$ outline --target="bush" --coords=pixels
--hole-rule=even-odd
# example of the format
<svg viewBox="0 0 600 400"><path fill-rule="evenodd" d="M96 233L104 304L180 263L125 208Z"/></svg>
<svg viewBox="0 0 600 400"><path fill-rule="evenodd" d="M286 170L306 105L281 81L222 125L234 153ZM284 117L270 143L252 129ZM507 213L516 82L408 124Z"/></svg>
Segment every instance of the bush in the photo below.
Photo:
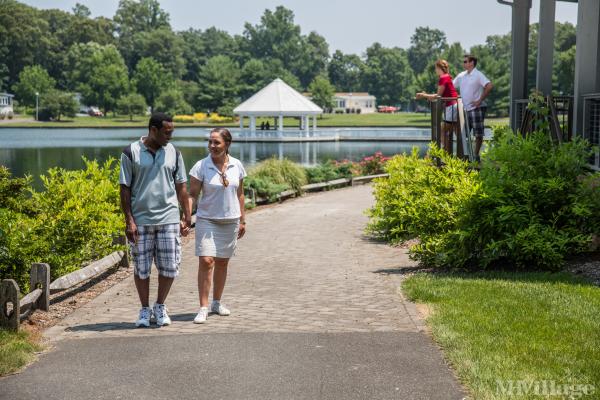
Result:
<svg viewBox="0 0 600 400"><path fill-rule="evenodd" d="M263 179L279 185L286 185L287 188L297 191L301 191L301 187L307 183L306 171L299 165L285 158L281 160L275 158L271 158L258 164L250 171L250 175L254 177Z"/></svg>
<svg viewBox="0 0 600 400"><path fill-rule="evenodd" d="M410 249L411 257L427 265L434 266L490 268L511 266L523 269L557 269L563 264L566 257L589 250L593 239L600 234L600 174L591 174L585 170L590 146L581 139L555 146L545 132L534 133L525 138L504 130L482 157L481 173L472 172L467 163L448 156L433 145L426 159L419 159L416 150L409 156L396 156L385 166L390 175L389 179L379 179L375 186L376 205L370 212L371 219L368 230L393 243L418 237L419 243ZM444 164L440 169L431 160L437 156Z"/></svg>
<svg viewBox="0 0 600 400"><path fill-rule="evenodd" d="M332 161L327 161L314 167L306 168L307 179L309 183L317 183L324 182L336 179L342 177L339 173L335 165Z"/></svg>
<svg viewBox="0 0 600 400"><path fill-rule="evenodd" d="M381 152L377 152L372 156L365 157L359 164L360 166L360 171L362 175L373 175L380 174L384 173L384 168L385 164L389 159L388 157L384 157Z"/></svg>
<svg viewBox="0 0 600 400"><path fill-rule="evenodd" d="M56 168L51 169L42 179L45 190L38 193L29 187L25 189L23 180L11 178L5 171L0 174L0 190L4 192L18 188L23 204L19 205L1 199L7 197L0 193L0 278L12 278L17 280L23 292L28 290L29 271L32 262L45 262L50 264L53 279L79 268L87 262L101 258L117 248L112 242L112 238L123 233L124 225L119 206L118 167L115 159L110 159L101 166L95 161L85 161L87 168L77 171L68 171ZM25 191L30 192L30 197L25 195Z"/></svg>
<svg viewBox="0 0 600 400"><path fill-rule="evenodd" d="M287 184L278 184L267 178L263 178L250 175L244 179L244 186L254 190L257 197L266 198L270 202L275 202L277 199L277 195L282 192L289 188Z"/></svg>

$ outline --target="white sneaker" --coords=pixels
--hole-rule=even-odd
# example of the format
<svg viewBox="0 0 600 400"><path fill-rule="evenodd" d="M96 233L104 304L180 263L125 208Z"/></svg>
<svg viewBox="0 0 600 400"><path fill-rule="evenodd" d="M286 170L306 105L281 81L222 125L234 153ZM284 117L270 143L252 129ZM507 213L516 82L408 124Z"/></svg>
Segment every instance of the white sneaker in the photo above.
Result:
<svg viewBox="0 0 600 400"><path fill-rule="evenodd" d="M136 327L149 327L150 325L150 320L152 316L152 309L149 307L142 307L139 312L139 317L137 321L135 323Z"/></svg>
<svg viewBox="0 0 600 400"><path fill-rule="evenodd" d="M157 326L164 326L169 325L171 324L171 320L169 316L168 315L168 311L166 305L162 304L155 303L153 307L153 311Z"/></svg>
<svg viewBox="0 0 600 400"><path fill-rule="evenodd" d="M217 314L221 316L226 316L230 315L230 310L218 301L213 300L211 304L211 312Z"/></svg>
<svg viewBox="0 0 600 400"><path fill-rule="evenodd" d="M208 308L206 307L202 307L195 318L194 319L194 323L199 324L205 323L207 319L208 313Z"/></svg>

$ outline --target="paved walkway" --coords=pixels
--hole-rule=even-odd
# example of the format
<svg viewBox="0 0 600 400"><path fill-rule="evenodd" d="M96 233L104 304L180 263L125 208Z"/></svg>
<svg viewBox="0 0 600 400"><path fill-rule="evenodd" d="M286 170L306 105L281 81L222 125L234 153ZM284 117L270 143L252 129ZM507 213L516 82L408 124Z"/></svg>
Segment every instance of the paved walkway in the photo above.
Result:
<svg viewBox="0 0 600 400"><path fill-rule="evenodd" d="M223 302L233 311L229 317L210 316L205 325L191 323L198 309L196 282L197 259L193 254L193 240L184 246L181 276L175 281L167 302L173 322L169 327L142 329L132 327L139 307L132 278L122 281L45 333L57 347L23 373L0 381L7 391L0 391L0 398L28 398L42 392L46 398L70 398L71 388L95 398L170 398L243 398L422 399L459 399L463 396L460 387L443 361L439 351L421 330L423 326L413 305L403 300L398 288L398 274L388 274L411 265L404 250L370 241L362 235L367 219L363 212L373 203L370 185L311 195L248 214L248 233L239 243L237 254L232 260ZM153 383L151 389L134 379L140 372ZM99 384L99 380L113 379L109 389ZM48 387L38 386L42 374ZM79 378L88 383L83 390Z"/></svg>

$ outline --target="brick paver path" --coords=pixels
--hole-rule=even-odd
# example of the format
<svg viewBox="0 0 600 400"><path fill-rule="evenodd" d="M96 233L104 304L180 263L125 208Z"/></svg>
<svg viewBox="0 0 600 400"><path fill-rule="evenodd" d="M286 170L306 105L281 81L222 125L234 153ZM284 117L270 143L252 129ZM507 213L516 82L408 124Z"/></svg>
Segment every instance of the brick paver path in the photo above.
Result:
<svg viewBox="0 0 600 400"><path fill-rule="evenodd" d="M422 328L411 303L403 301L398 289L398 274L387 274L391 270L412 265L403 250L368 240L363 233L367 220L364 212L373 202L370 185L315 194L251 213L247 216L248 232L239 243L237 254L231 261L223 302L233 311L229 317L210 316L206 324L197 326L191 322L199 308L196 287L197 263L193 240L184 246L180 277L175 282L167 301L173 325L161 328L137 329L133 326L139 307L133 279L125 279L45 333L52 339L155 335L179 333L189 334L227 332L373 332L393 331L416 332ZM156 270L153 269L151 299L156 294Z"/></svg>

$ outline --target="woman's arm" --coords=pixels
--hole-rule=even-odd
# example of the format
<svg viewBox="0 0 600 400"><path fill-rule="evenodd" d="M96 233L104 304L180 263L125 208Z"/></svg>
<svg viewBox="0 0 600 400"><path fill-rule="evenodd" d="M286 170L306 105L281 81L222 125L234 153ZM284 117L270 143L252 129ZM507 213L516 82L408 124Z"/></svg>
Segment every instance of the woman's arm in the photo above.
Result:
<svg viewBox="0 0 600 400"><path fill-rule="evenodd" d="M437 94L429 94L424 92L420 92L416 94L416 98L419 99L425 99L429 101L432 101L440 97L442 97L443 93L444 93L445 87L444 85L439 85L437 90Z"/></svg>
<svg viewBox="0 0 600 400"><path fill-rule="evenodd" d="M196 178L192 176L190 176L190 187L188 205L189 203L189 208L190 212L193 212L195 206L196 206L198 198L201 192L202 186L202 182Z"/></svg>
<svg viewBox="0 0 600 400"><path fill-rule="evenodd" d="M243 179L240 179L239 184L237 191L237 195L239 202L241 215L240 218L240 222L238 235L238 239L244 236L246 227L245 214L245 200L243 184Z"/></svg>

